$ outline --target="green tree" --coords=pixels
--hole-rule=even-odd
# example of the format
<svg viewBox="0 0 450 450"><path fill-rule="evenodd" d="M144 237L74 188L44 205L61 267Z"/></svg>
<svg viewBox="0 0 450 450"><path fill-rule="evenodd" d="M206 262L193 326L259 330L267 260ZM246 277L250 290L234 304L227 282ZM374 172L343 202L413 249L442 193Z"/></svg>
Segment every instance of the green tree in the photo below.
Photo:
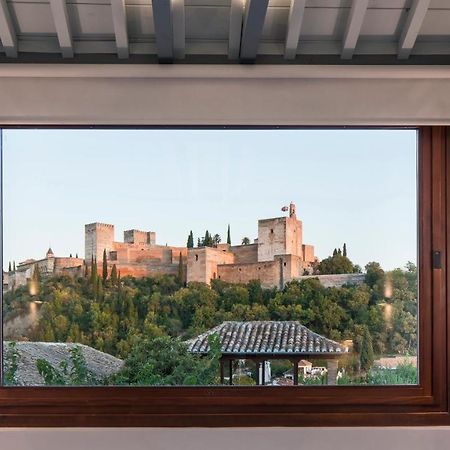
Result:
<svg viewBox="0 0 450 450"><path fill-rule="evenodd" d="M18 363L21 355L17 348L16 342L9 342L5 353L4 354L4 383L7 385L17 385L17 375Z"/></svg>
<svg viewBox="0 0 450 450"><path fill-rule="evenodd" d="M364 326L364 333L362 337L361 347L360 354L360 366L362 371L366 373L369 371L373 364L374 360L373 344L371 335L367 326Z"/></svg>
<svg viewBox="0 0 450 450"><path fill-rule="evenodd" d="M210 231L206 230L205 235L202 242L203 246L211 247L214 245L214 241L212 235L208 232Z"/></svg>
<svg viewBox="0 0 450 450"><path fill-rule="evenodd" d="M242 245L249 245L250 243L250 239L248 237L244 237L242 240Z"/></svg>
<svg viewBox="0 0 450 450"><path fill-rule="evenodd" d="M333 251L333 256L323 259L319 264L317 268L320 274L338 274L353 273L355 272L355 268L353 264L347 257L342 255L340 249L334 252Z"/></svg>
<svg viewBox="0 0 450 450"><path fill-rule="evenodd" d="M185 268L183 260L182 254L180 251L179 255L178 274L178 280L181 286L185 285L186 279L185 272Z"/></svg>
<svg viewBox="0 0 450 450"><path fill-rule="evenodd" d="M102 272L102 276L103 284L105 284L108 276L108 272L107 259L106 249L104 249L103 253Z"/></svg>
<svg viewBox="0 0 450 450"><path fill-rule="evenodd" d="M365 267L366 273L365 282L368 286L372 288L378 284L384 284L385 273L378 262L369 262Z"/></svg>
<svg viewBox="0 0 450 450"><path fill-rule="evenodd" d="M193 248L194 246L194 238L192 230L191 230L188 236L187 244L187 248Z"/></svg>
<svg viewBox="0 0 450 450"><path fill-rule="evenodd" d="M91 265L91 284L94 291L94 293L97 288L97 283L98 285L97 279L98 281L98 275L97 262L95 258L93 257L92 256Z"/></svg>
<svg viewBox="0 0 450 450"><path fill-rule="evenodd" d="M114 286L116 286L118 281L117 268L115 264L114 264L112 268L111 273L110 280L111 278L111 284Z"/></svg>
<svg viewBox="0 0 450 450"><path fill-rule="evenodd" d="M99 384L101 380L97 380L93 372L90 371L87 367L86 361L81 349L79 346L75 346L70 349L70 353L69 360L63 360L56 367L54 366L44 359L38 359L36 365L39 373L43 378L46 385L87 385L87 386Z"/></svg>
<svg viewBox="0 0 450 450"><path fill-rule="evenodd" d="M217 337L213 336L210 340L210 351L207 357L201 357L187 352L187 345L178 339L174 339L167 336L150 339L139 340L133 347L125 362L124 369L116 376L114 381L119 384L144 385L209 385L218 383L218 372L220 355L220 344Z"/></svg>
<svg viewBox="0 0 450 450"><path fill-rule="evenodd" d="M103 299L103 284L100 278L98 277L97 276L97 281L96 292L95 296L98 301Z"/></svg>
<svg viewBox="0 0 450 450"><path fill-rule="evenodd" d="M214 247L218 247L216 246L221 242L221 238L219 234L216 233L212 238L212 243Z"/></svg>
<svg viewBox="0 0 450 450"><path fill-rule="evenodd" d="M231 237L230 228L230 224L228 224L227 235L227 244L231 245Z"/></svg>

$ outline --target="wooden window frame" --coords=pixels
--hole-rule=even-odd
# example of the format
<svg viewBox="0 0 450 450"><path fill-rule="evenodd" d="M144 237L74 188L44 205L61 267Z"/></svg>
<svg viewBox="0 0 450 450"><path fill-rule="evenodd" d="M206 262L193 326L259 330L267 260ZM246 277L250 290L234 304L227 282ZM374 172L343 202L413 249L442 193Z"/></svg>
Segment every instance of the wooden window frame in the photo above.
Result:
<svg viewBox="0 0 450 450"><path fill-rule="evenodd" d="M241 387L237 386L199 387L0 387L0 425L19 427L74 427L78 426L127 427L145 426L158 427L350 426L450 425L449 395L450 363L448 358L450 317L447 304L450 290L450 270L446 260L450 250L450 127L438 126L418 127L418 176L419 296L419 356L420 378L418 386L377 386ZM440 252L441 268L433 268L433 252Z"/></svg>

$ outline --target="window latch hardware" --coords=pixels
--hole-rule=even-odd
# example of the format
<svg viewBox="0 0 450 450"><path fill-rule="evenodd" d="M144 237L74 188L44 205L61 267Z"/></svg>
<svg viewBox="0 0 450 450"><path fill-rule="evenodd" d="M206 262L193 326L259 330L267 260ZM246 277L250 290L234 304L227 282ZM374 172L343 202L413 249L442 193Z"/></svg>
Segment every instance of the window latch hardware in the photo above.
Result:
<svg viewBox="0 0 450 450"><path fill-rule="evenodd" d="M441 253L440 251L433 251L432 259L433 269L440 269L442 268Z"/></svg>

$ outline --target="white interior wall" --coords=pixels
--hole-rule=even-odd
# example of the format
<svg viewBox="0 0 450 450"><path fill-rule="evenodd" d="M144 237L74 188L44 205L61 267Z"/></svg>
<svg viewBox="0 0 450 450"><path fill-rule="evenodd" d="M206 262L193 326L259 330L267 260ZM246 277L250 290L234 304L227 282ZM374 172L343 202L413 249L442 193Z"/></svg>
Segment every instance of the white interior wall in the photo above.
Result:
<svg viewBox="0 0 450 450"><path fill-rule="evenodd" d="M383 449L402 450L445 450L449 448L450 428L407 428L255 428L213 429L209 428L191 429L132 428L120 429L105 428L61 429L4 429L0 431L0 448L7 450L117 450L174 450L178 449L189 450L282 450L293 449L304 450L308 449L319 450L379 450Z"/></svg>
<svg viewBox="0 0 450 450"><path fill-rule="evenodd" d="M0 70L0 124L199 124L388 125L450 124L450 69L441 67L400 67L216 66L77 66L1 65ZM109 450L136 449L170 450L181 448L185 450L265 450L298 448L319 450L358 449L433 450L450 448L450 427L409 428L283 428L209 429L31 429L0 429L0 450L67 450L84 449Z"/></svg>
<svg viewBox="0 0 450 450"><path fill-rule="evenodd" d="M450 124L450 67L362 66L258 66L233 65L227 66L151 65L122 66L118 65L24 65L0 64L0 124L48 124L213 125L235 124L252 125L395 125Z"/></svg>

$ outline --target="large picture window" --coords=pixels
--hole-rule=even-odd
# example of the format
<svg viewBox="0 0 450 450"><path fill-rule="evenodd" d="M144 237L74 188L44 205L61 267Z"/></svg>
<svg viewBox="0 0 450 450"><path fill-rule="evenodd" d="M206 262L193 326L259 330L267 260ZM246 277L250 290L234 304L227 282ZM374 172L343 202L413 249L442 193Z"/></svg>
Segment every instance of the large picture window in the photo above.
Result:
<svg viewBox="0 0 450 450"><path fill-rule="evenodd" d="M129 404L138 423L163 425L175 414L179 424L234 424L277 419L279 424L315 423L320 414L349 413L356 424L367 412L407 413L442 412L445 396L445 359L438 360L436 352L445 348L446 310L445 284L446 188L447 160L444 128L398 129L198 129L8 129L2 129L3 311L2 403L23 398L27 406L54 391L54 400L65 394L71 406L48 403L49 411L75 415L86 399L98 425Z"/></svg>

